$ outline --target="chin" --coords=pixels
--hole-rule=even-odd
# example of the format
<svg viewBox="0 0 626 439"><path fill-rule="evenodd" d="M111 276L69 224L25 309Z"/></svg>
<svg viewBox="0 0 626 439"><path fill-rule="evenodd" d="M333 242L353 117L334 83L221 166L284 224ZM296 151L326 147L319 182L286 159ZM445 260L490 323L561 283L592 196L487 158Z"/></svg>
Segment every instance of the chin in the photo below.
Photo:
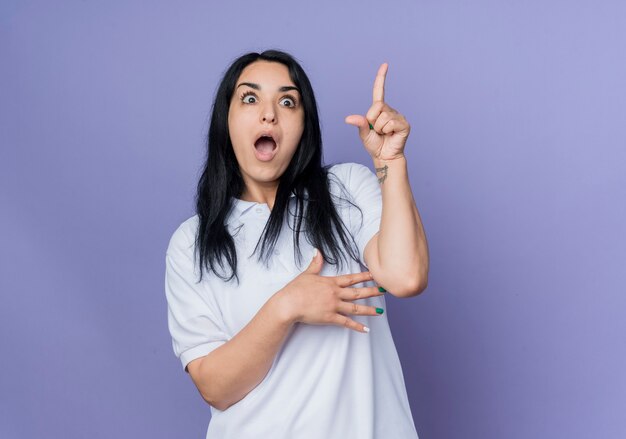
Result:
<svg viewBox="0 0 626 439"><path fill-rule="evenodd" d="M247 170L243 171L248 177L254 181L265 183L273 182L279 179L284 171L285 170L279 169L270 162L266 163L257 164Z"/></svg>

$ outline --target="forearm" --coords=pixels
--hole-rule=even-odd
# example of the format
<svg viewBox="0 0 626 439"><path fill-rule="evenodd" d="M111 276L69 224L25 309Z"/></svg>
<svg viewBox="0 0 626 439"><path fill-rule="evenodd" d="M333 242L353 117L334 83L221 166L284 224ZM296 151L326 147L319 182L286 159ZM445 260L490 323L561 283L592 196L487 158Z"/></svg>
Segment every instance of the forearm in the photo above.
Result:
<svg viewBox="0 0 626 439"><path fill-rule="evenodd" d="M270 368L275 357L285 340L293 324L287 317L282 310L278 294L274 295L260 309L248 324L229 341L202 358L192 376L197 387L204 399L211 405L223 411L243 398L263 380Z"/></svg>
<svg viewBox="0 0 626 439"><path fill-rule="evenodd" d="M409 182L406 158L404 157L388 161L374 160L374 164L381 188L382 198L382 212L380 228L377 238L378 273L374 273L378 282L393 293L398 292L402 295L410 293L416 294L426 287L428 274L429 263L428 246L423 226L414 199Z"/></svg>

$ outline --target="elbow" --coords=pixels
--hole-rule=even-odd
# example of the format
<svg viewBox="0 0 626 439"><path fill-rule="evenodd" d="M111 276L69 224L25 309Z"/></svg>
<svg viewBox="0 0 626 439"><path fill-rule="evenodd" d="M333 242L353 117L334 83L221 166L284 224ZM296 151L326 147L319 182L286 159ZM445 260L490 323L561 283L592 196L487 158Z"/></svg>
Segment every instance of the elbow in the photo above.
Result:
<svg viewBox="0 0 626 439"><path fill-rule="evenodd" d="M207 404L220 411L224 411L228 409L232 404L222 399L219 399L207 394L206 392L200 392L201 395L203 399Z"/></svg>
<svg viewBox="0 0 626 439"><path fill-rule="evenodd" d="M207 391L207 389L200 388L200 386L197 386L198 391L204 402L213 407L220 410L222 409L220 407L221 405L217 399Z"/></svg>
<svg viewBox="0 0 626 439"><path fill-rule="evenodd" d="M420 294L427 288L429 267L427 258L425 262L410 263L399 266L397 263L378 267L374 276L376 282L390 292L394 296L402 298L414 297Z"/></svg>
<svg viewBox="0 0 626 439"><path fill-rule="evenodd" d="M186 368L202 399L209 405L218 410L224 411L233 404L222 397L221 393L224 393L215 384L214 379L208 376L208 373L202 370L203 366L206 366L206 360L209 356L204 356L189 363Z"/></svg>
<svg viewBox="0 0 626 439"><path fill-rule="evenodd" d="M422 293L427 287L427 278L416 278L403 283L404 284L397 286L399 287L391 292L396 296L403 298L407 298L416 296Z"/></svg>
<svg viewBox="0 0 626 439"><path fill-rule="evenodd" d="M235 397L231 394L220 392L217 393L214 391L210 393L205 390L204 391L200 391L200 395L207 404L216 409L220 411L225 411L238 402L242 399Z"/></svg>
<svg viewBox="0 0 626 439"><path fill-rule="evenodd" d="M420 278L415 287L413 295L416 296L420 294L427 288L428 284L428 277L426 274L425 276Z"/></svg>
<svg viewBox="0 0 626 439"><path fill-rule="evenodd" d="M205 392L199 389L199 392L202 398L205 402L207 404L215 408L219 409L217 401Z"/></svg>
<svg viewBox="0 0 626 439"><path fill-rule="evenodd" d="M224 411L228 409L230 406L231 405L224 402L220 402L208 400L204 399L207 403L208 404L214 408L220 411Z"/></svg>
<svg viewBox="0 0 626 439"><path fill-rule="evenodd" d="M389 278L390 282L385 287L390 293L397 297L404 298L414 297L422 293L427 288L428 282L428 272L417 274L412 273L410 274L406 273L395 275Z"/></svg>

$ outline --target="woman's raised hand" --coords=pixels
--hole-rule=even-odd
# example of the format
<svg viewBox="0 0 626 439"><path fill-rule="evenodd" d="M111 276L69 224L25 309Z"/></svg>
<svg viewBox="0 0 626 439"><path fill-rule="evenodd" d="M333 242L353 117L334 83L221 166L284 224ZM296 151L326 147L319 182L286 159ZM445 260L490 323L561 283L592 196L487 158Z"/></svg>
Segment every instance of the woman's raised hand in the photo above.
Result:
<svg viewBox="0 0 626 439"><path fill-rule="evenodd" d="M388 64L384 63L380 67L377 73L373 88L373 102L365 116L357 115L350 115L345 118L345 122L359 128L359 134L364 146L373 159L386 160L392 160L403 156L405 144L410 132L410 126L402 114L389 106L384 100L384 88Z"/></svg>
<svg viewBox="0 0 626 439"><path fill-rule="evenodd" d="M369 329L362 324L351 319L346 315L368 315L375 316L379 315L375 307L355 304L354 300L383 295L376 287L361 287L357 288L351 286L359 283L372 280L370 272L365 272L329 277L319 275L324 262L322 255L317 251L308 268L277 293L281 296L282 309L289 321L293 323L298 322L321 325L328 324L341 326L361 332L369 332Z"/></svg>

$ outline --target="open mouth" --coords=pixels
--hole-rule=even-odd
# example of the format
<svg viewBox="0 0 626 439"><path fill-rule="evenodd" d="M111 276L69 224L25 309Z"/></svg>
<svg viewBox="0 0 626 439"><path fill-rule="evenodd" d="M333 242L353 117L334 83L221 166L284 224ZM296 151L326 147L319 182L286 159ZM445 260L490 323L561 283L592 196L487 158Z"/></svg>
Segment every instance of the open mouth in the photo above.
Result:
<svg viewBox="0 0 626 439"><path fill-rule="evenodd" d="M277 145L274 139L270 136L262 136L254 143L255 149L255 154L259 160L264 161L269 161L274 157Z"/></svg>

